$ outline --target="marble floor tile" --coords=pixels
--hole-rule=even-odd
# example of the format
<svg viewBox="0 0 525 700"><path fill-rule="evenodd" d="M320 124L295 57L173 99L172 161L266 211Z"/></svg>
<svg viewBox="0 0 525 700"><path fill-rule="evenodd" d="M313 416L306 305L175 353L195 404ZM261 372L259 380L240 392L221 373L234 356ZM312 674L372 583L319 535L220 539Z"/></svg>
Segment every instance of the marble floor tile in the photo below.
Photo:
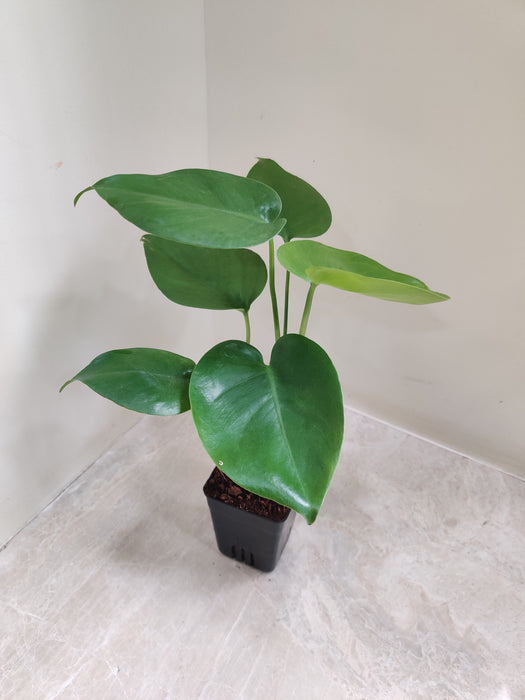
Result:
<svg viewBox="0 0 525 700"><path fill-rule="evenodd" d="M217 550L202 486L213 466L198 441L190 417L144 418L0 552L0 697L4 700L51 700L55 698L159 700L307 699L405 699L519 700L525 698L525 483L363 416L347 410L345 441L339 465L317 522L309 528L299 516L277 570L267 575L222 556Z"/></svg>

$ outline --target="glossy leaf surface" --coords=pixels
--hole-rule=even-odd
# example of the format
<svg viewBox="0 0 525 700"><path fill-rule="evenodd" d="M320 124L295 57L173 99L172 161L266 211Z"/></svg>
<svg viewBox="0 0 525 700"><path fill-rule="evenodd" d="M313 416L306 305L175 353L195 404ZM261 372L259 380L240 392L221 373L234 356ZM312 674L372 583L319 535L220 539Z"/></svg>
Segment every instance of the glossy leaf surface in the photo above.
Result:
<svg viewBox="0 0 525 700"><path fill-rule="evenodd" d="M259 255L252 251L244 249L226 250L187 245L146 234L142 239L149 271L156 285L164 295L174 302L191 307L211 309L243 309L247 311L265 287L267 279L267 271L265 263Z"/></svg>
<svg viewBox="0 0 525 700"><path fill-rule="evenodd" d="M76 196L75 204L84 192L93 189L126 219L148 233L179 242L218 248L241 248L263 243L276 235L285 224L285 220L280 218L281 204L279 197L273 190L262 183L246 178L218 171L199 169L185 169L159 175L131 174L116 175L102 179Z"/></svg>
<svg viewBox="0 0 525 700"><path fill-rule="evenodd" d="M294 237L307 238L316 237L326 232L331 224L332 218L330 209L328 204L321 194L305 181L281 168L274 160L262 158L249 170L248 177L271 186L279 195L282 202L282 210L281 214L286 220L286 225L280 233L285 241L290 241Z"/></svg>
<svg viewBox="0 0 525 700"><path fill-rule="evenodd" d="M181 413L189 409L189 386L191 374L195 365L192 360L167 351L147 348L134 348L109 351L98 356L74 377L63 385L60 390L75 380L81 381L97 393L123 407L142 413L156 415L172 415Z"/></svg>
<svg viewBox="0 0 525 700"><path fill-rule="evenodd" d="M310 525L315 520L336 465L343 436L343 405L340 385L335 368L323 349L305 336L289 334L280 338L273 348L270 365L266 365L258 349L241 341L226 341L212 348L197 364L190 383L190 395L193 418L203 445L217 465L235 482L258 495L272 499L301 513Z"/></svg>
<svg viewBox="0 0 525 700"><path fill-rule="evenodd" d="M341 250L311 241L294 241L281 246L277 253L279 261L286 269L307 281L316 284L324 284L344 290L358 293L386 300L419 305L439 302L449 299L448 295L430 290L421 280L402 273L396 272L365 256L353 252Z"/></svg>

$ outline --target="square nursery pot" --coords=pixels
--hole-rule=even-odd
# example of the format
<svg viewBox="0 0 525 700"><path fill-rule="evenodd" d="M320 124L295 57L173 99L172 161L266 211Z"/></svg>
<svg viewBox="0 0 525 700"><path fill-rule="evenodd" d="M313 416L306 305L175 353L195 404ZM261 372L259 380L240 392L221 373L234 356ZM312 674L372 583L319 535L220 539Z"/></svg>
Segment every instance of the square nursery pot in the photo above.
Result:
<svg viewBox="0 0 525 700"><path fill-rule="evenodd" d="M268 499L261 498L238 486L216 467L203 488L208 501L218 548L221 553L262 571L268 572L274 569L288 540L295 517L295 512Z"/></svg>

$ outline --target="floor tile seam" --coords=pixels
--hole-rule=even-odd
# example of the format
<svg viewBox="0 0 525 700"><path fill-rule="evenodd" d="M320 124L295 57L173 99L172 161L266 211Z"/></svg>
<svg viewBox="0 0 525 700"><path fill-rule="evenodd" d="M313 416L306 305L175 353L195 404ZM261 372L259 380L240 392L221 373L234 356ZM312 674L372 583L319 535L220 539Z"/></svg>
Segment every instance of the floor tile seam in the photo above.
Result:
<svg viewBox="0 0 525 700"><path fill-rule="evenodd" d="M376 422L382 425L402 433L410 437L423 441L423 442L472 462L479 466L487 468L502 475L513 479L525 485L525 478L508 471L500 465L479 458L461 451L457 448L411 430L401 425L393 423L387 420L350 405L344 402L344 410L362 417Z"/></svg>
<svg viewBox="0 0 525 700"><path fill-rule="evenodd" d="M118 442L126 437L132 430L136 429L138 425L144 421L146 417L142 416L139 420L126 430L115 437L95 459L86 466L73 478L62 487L48 503L44 506L25 523L12 535L8 538L6 542L0 545L0 554L20 535L31 525L48 510L52 507L69 491L83 478L87 475L90 470L108 453L113 449Z"/></svg>

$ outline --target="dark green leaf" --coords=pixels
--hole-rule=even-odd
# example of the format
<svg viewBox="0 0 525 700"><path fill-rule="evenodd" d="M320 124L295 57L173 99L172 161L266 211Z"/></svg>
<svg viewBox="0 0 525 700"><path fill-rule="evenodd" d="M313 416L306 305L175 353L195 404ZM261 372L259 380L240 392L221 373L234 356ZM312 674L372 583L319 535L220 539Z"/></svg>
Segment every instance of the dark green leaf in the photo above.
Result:
<svg viewBox="0 0 525 700"><path fill-rule="evenodd" d="M247 311L264 288L267 280L267 272L265 263L256 252L243 249L227 250L186 245L146 234L143 240L148 267L154 282L163 294L173 301L186 306L211 309L243 309Z"/></svg>
<svg viewBox="0 0 525 700"><path fill-rule="evenodd" d="M217 465L239 485L259 495L272 499L301 513L310 525L315 520L337 462L343 435L343 407L341 389L335 368L322 348L304 336L288 334L280 338L274 346L269 367L265 365L259 350L241 341L227 341L212 348L197 364L190 383L190 396L194 421L204 446Z"/></svg>
<svg viewBox="0 0 525 700"><path fill-rule="evenodd" d="M60 390L75 380L79 380L99 394L126 408L142 413L156 415L172 415L184 412L190 408L189 399L189 382L195 364L192 360L167 351L147 348L134 348L109 351L98 356L74 377L63 385Z"/></svg>
<svg viewBox="0 0 525 700"><path fill-rule="evenodd" d="M270 159L262 158L251 168L248 176L273 188L280 196L282 203L282 210L281 214L286 220L286 225L279 234L287 241L297 237L308 238L319 236L328 230L332 220L330 208L321 194L305 181L281 168L276 162Z"/></svg>
<svg viewBox="0 0 525 700"><path fill-rule="evenodd" d="M272 189L263 184L247 178L211 170L197 169L186 169L159 175L129 174L111 176L101 180L77 195L75 204L84 192L93 189L126 219L148 233L179 242L217 248L242 248L262 243L277 235L285 224L285 220L280 218L281 204L279 197Z"/></svg>
<svg viewBox="0 0 525 700"><path fill-rule="evenodd" d="M277 251L279 261L286 269L307 281L316 284L325 284L341 289L391 301L414 304L429 304L446 300L450 298L445 294L430 290L421 280L392 270L369 258L354 252L341 250L311 241L294 241L283 245Z"/></svg>

